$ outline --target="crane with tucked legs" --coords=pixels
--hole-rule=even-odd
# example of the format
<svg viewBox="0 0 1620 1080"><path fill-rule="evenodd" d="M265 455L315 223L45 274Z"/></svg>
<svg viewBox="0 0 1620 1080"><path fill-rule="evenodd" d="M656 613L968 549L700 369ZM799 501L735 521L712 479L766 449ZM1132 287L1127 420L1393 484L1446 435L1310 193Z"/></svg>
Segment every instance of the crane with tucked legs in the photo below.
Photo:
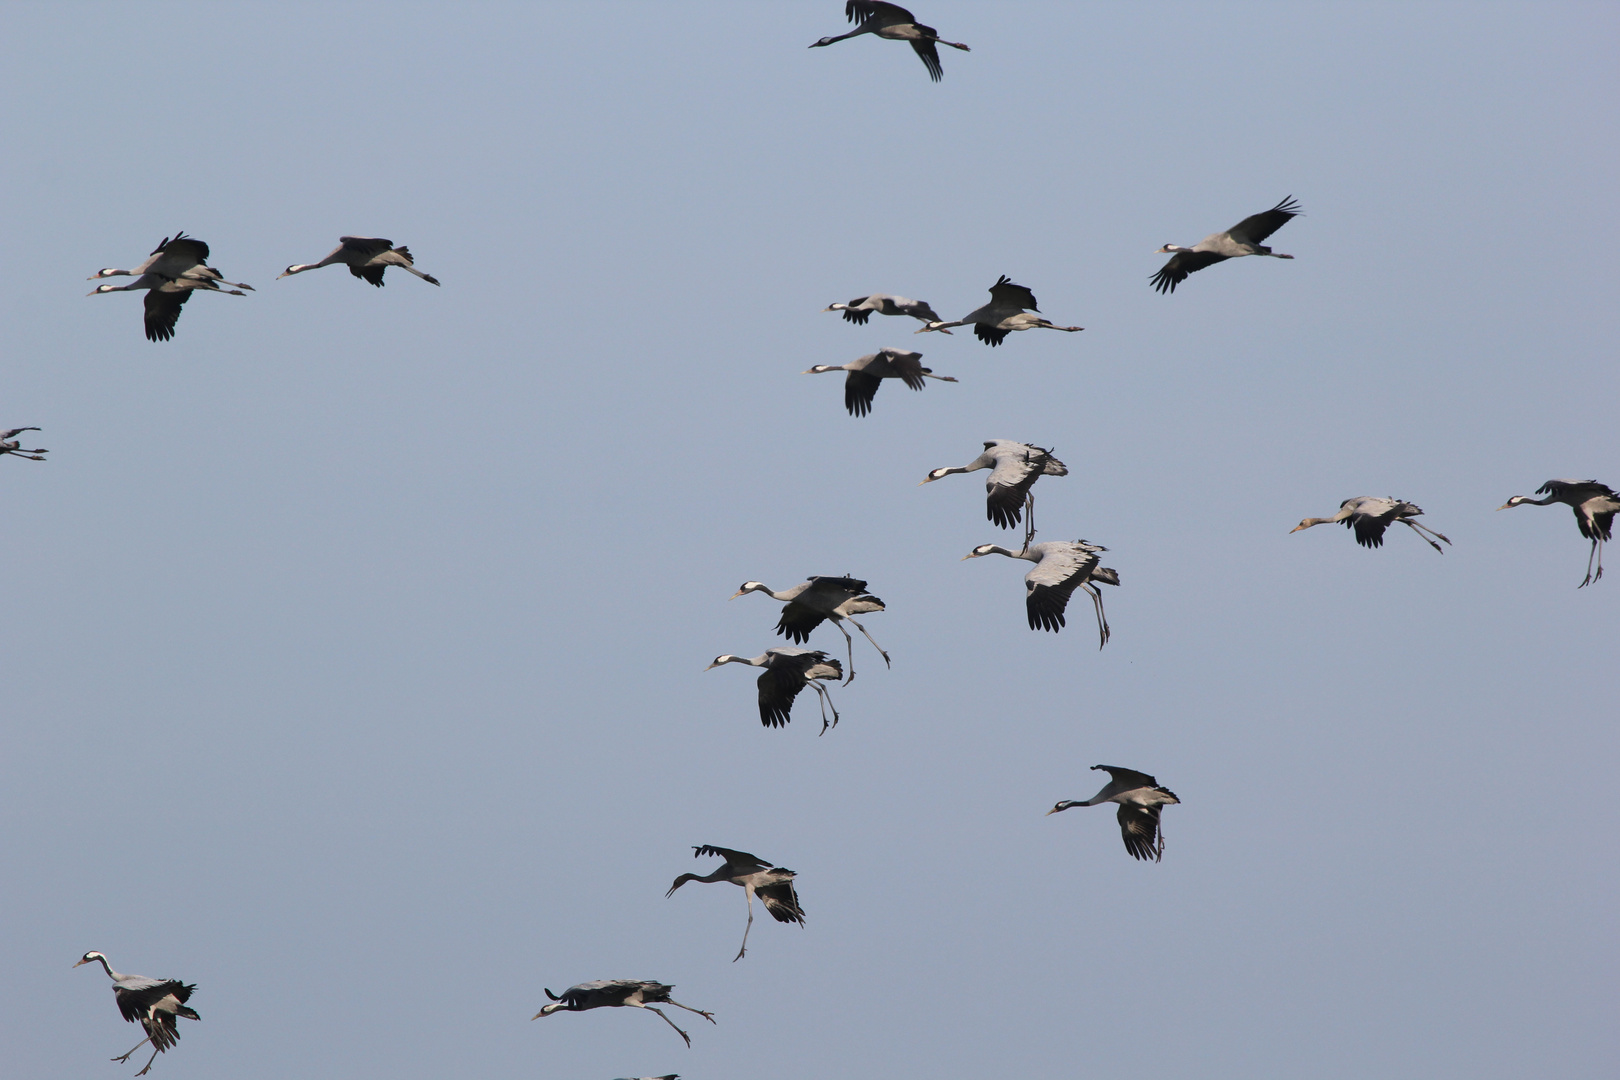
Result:
<svg viewBox="0 0 1620 1080"><path fill-rule="evenodd" d="M824 312L841 311L844 319L852 324L866 325L873 312L888 316L909 316L925 323L942 321L938 315L927 302L890 294L875 293L867 296L858 297L846 303L835 303L825 308Z"/></svg>
<svg viewBox="0 0 1620 1080"><path fill-rule="evenodd" d="M1353 531L1358 544L1370 548L1382 547L1384 534L1389 525L1397 522L1407 525L1438 552L1444 552L1430 535L1450 545L1450 541L1443 535L1411 520L1424 512L1416 504L1387 497L1360 496L1345 500L1336 514L1325 518L1304 518L1290 533L1325 523L1341 523Z"/></svg>
<svg viewBox="0 0 1620 1080"><path fill-rule="evenodd" d="M99 962L112 980L115 999L121 1014L126 1021L139 1023L146 1032L146 1038L122 1055L110 1060L122 1063L149 1041L154 1049L149 1060L136 1076L146 1075L157 1055L176 1045L179 1039L176 1021L177 1016L200 1021L200 1016L185 1004L197 987L177 980L157 979L125 974L114 971L103 954L90 950L73 967Z"/></svg>
<svg viewBox="0 0 1620 1080"><path fill-rule="evenodd" d="M1093 771L1107 771L1112 780L1089 800L1060 802L1047 812L1047 816L1078 806L1092 806L1110 802L1118 804L1117 818L1128 853L1140 860L1161 861L1164 845L1160 819L1163 806L1180 803L1174 793L1159 785L1153 776L1121 767L1098 765L1092 767Z"/></svg>
<svg viewBox="0 0 1620 1080"><path fill-rule="evenodd" d="M405 245L396 247L387 239L367 237L342 236L338 247L321 260L312 264L292 264L277 279L334 264L346 265L354 277L363 279L378 287L384 286L384 272L390 266L398 267L436 286L441 285L437 278L415 269L413 257Z"/></svg>
<svg viewBox="0 0 1620 1080"><path fill-rule="evenodd" d="M994 347L1000 345L1009 333L1039 328L1078 332L1085 328L1078 326L1059 326L1038 315L1038 305L1031 290L1012 282L1002 274L990 289L991 301L958 320L947 322L933 322L914 332L945 332L948 328L972 324L976 336L985 344Z"/></svg>
<svg viewBox="0 0 1620 1080"><path fill-rule="evenodd" d="M1028 512L1024 542L1026 550L1034 537L1032 486L1041 475L1065 476L1069 473L1064 463L1051 456L1052 451L1029 444L1007 440L992 440L983 442L984 452L965 466L933 469L918 486L955 474L964 474L987 469L992 470L986 481L987 502L986 507L987 519L999 527L1006 529L1018 526L1022 510Z"/></svg>
<svg viewBox="0 0 1620 1080"><path fill-rule="evenodd" d="M1228 259L1252 255L1266 256L1292 260L1294 256L1275 252L1261 243L1295 216L1300 216L1301 212L1290 195L1269 210L1248 217L1227 231L1210 235L1190 248L1165 243L1156 253L1173 253L1171 258L1150 280L1155 289L1163 294L1173 293L1175 289L1189 274Z"/></svg>
<svg viewBox="0 0 1620 1080"><path fill-rule="evenodd" d="M715 856L726 861L712 873L701 876L687 872L678 876L666 894L666 899L685 883L692 881L703 883L728 882L743 887L747 898L748 918L741 947L733 962L741 959L746 953L746 942L752 922L752 900L757 893L767 911L779 922L804 924L804 914L799 904L793 881L796 875L793 871L772 865L748 853L706 845L694 846L694 857Z"/></svg>
<svg viewBox="0 0 1620 1080"><path fill-rule="evenodd" d="M93 296L118 291L147 291L144 303L144 329L146 338L152 342L172 340L181 310L194 291L205 291L237 296L246 296L240 289L222 289L210 278L183 276L171 279L148 271L126 286L100 285L88 295Z"/></svg>
<svg viewBox="0 0 1620 1080"><path fill-rule="evenodd" d="M35 427L22 427L22 428L0 431L0 455L10 454L20 457L38 461L48 460L43 455L49 452L44 448L36 448L32 450L21 449L20 440L16 437L27 431L38 431L42 429Z"/></svg>
<svg viewBox="0 0 1620 1080"><path fill-rule="evenodd" d="M967 45L943 40L934 28L916 23L912 13L898 5L877 0L846 0L846 15L849 22L860 22L856 29L843 35L823 37L809 47L822 47L857 36L870 33L888 40L900 40L909 42L927 69L932 80L938 83L942 78L942 70L936 46L942 44L964 51L971 51Z"/></svg>
<svg viewBox="0 0 1620 1080"><path fill-rule="evenodd" d="M750 592L760 592L786 604L776 628L776 633L800 644L806 643L811 632L825 620L831 620L846 638L849 660L849 670L845 686L854 678L852 638L841 624L846 620L855 625L892 668L890 657L853 616L885 611L883 600L866 593L867 582L850 577L812 576L806 582L778 593L759 581L746 581L729 600Z"/></svg>
<svg viewBox="0 0 1620 1080"><path fill-rule="evenodd" d="M752 659L727 653L717 656L705 671L729 663L738 663L765 669L757 680L759 712L762 724L768 727L784 727L790 722L792 702L807 685L820 696L822 707L823 735L828 728L827 709L832 709L832 726L836 726L840 715L830 701L830 693L819 681L829 679L835 682L842 677L842 666L824 652L779 645Z"/></svg>
<svg viewBox="0 0 1620 1080"><path fill-rule="evenodd" d="M844 365L816 365L801 374L817 374L838 371L847 372L845 384L845 405L850 415L860 417L870 413L873 400L884 379L899 379L911 389L919 391L925 388L927 378L956 383L956 378L932 374L932 369L920 365L921 353L885 347L876 353L862 356Z"/></svg>
<svg viewBox="0 0 1620 1080"><path fill-rule="evenodd" d="M674 985L642 980L597 980L572 986L559 996L546 989L545 993L552 1003L545 1006L531 1020L551 1015L559 1011L580 1012L602 1007L634 1007L656 1013L680 1035L690 1048L691 1042L688 1033L679 1028L656 1004L669 1004L697 1014L715 1023L712 1013L682 1005L669 997Z"/></svg>
<svg viewBox="0 0 1620 1080"><path fill-rule="evenodd" d="M1608 486L1594 480L1580 481L1564 479L1546 481L1535 493L1547 496L1539 500L1524 496L1512 496L1498 511L1521 505L1548 505L1559 502L1572 508L1580 534L1591 542L1587 574L1579 588L1601 579L1603 571L1601 557L1603 543L1612 538L1612 526L1616 513L1620 511L1620 495ZM1596 574L1592 573L1594 558L1596 562Z"/></svg>
<svg viewBox="0 0 1620 1080"><path fill-rule="evenodd" d="M206 265L211 250L205 242L178 232L172 240L166 236L151 253L146 261L131 269L105 268L90 276L89 280L118 276L140 276L150 273L171 280L186 277L253 291L250 285L225 281L220 271Z"/></svg>
<svg viewBox="0 0 1620 1080"><path fill-rule="evenodd" d="M1101 649L1111 637L1100 593L1091 583L1096 582L1119 586L1117 570L1099 566L1099 553L1106 551L1105 547L1079 540L1074 541L1052 541L1031 545L1017 552L995 545L982 545L973 549L963 560L985 556L993 553L1036 563L1035 567L1025 575L1027 616L1029 628L1057 632L1066 624L1065 609L1075 588L1084 588L1092 596L1098 622Z"/></svg>

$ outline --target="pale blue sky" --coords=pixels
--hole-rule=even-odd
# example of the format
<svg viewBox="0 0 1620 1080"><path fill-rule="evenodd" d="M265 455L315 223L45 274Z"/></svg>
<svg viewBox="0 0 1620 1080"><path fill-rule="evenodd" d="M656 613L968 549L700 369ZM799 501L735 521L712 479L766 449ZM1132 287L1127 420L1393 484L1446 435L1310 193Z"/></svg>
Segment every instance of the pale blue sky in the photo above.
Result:
<svg viewBox="0 0 1620 1080"><path fill-rule="evenodd" d="M867 38L806 50L846 26L837 0L790 4L354 5L9 5L0 14L4 370L0 426L40 425L49 463L0 459L6 531L0 1038L16 1076L117 1079L138 1068L105 1061L133 1041L98 969L68 970L91 947L124 970L196 981L196 1023L153 1077L530 1078L1112 1075L1493 1078L1600 1075L1614 1063L1616 691L1620 573L1577 592L1587 552L1566 508L1493 510L1552 476L1620 482L1616 429L1616 7L1604 4L917 4L918 17L974 51L947 50L937 86L905 46ZM930 468L967 462L989 437L1053 445L1072 475L1039 486L1041 536L1107 544L1113 641L1099 654L1085 598L1059 636L1025 628L1019 563L959 557L1012 536L986 524L978 477L915 486ZM771 646L776 604L735 588L849 571L890 605L866 624L895 659L890 672L862 641L840 728L819 739L811 697L785 732L760 728L750 673L708 660ZM208 240L216 266L257 293L192 300L171 343L144 341L137 296L84 297L96 268L133 263L178 228ZM1005 272L1083 334L1019 333L997 350L886 318L855 329L821 308L878 289L965 314ZM748 958L733 965L744 900L725 885L662 893L704 842L749 850L798 870L806 928L756 922ZM1274 239L1295 261L1245 260L1202 271L1169 298L1149 289L1165 241L1188 244L1292 193L1306 210ZM1096 762L1146 769L1176 792L1162 865L1128 858L1109 809L1043 812L1097 790ZM720 1023L693 1022L690 1051L656 1019L618 1010L529 1022L550 989L601 977L661 978ZM1339 529L1287 530L1359 493L1411 498L1456 545L1439 556L1404 530L1370 553ZM883 388L868 419L845 416L836 379L797 374L894 343L961 383ZM334 268L277 282L284 265L321 258L343 232L405 242L442 290L397 273L378 291Z"/></svg>

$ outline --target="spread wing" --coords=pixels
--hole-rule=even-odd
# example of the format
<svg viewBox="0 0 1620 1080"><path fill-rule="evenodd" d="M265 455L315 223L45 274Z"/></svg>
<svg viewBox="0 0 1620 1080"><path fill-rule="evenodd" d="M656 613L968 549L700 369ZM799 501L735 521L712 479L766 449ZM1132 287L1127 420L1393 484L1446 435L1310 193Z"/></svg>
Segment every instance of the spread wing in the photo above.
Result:
<svg viewBox="0 0 1620 1080"><path fill-rule="evenodd" d="M1355 512L1345 522L1346 528L1352 528L1358 545L1372 548L1382 546L1385 532L1396 516L1398 505L1391 499L1364 497L1356 501Z"/></svg>
<svg viewBox="0 0 1620 1080"><path fill-rule="evenodd" d="M851 416L866 416L870 411L874 397L881 384L881 378L868 374L863 371L849 371L846 376L845 393L846 408Z"/></svg>
<svg viewBox="0 0 1620 1080"><path fill-rule="evenodd" d="M340 240L340 246L337 251L347 251L371 259L393 249L392 241L387 239L368 237L342 236Z"/></svg>
<svg viewBox="0 0 1620 1080"><path fill-rule="evenodd" d="M174 330L183 306L190 298L192 290L188 288L172 291L156 288L147 290L144 306L145 335L149 341L171 340L174 335Z"/></svg>
<svg viewBox="0 0 1620 1080"><path fill-rule="evenodd" d="M935 42L931 40L919 40L915 39L911 41L912 47L924 64L928 71L932 81L939 82L942 78L942 69Z"/></svg>
<svg viewBox="0 0 1620 1080"><path fill-rule="evenodd" d="M694 846L694 858L710 856L723 858L728 864L740 866L751 864L762 867L768 867L769 863L751 854L731 849L727 849L710 845Z"/></svg>
<svg viewBox="0 0 1620 1080"><path fill-rule="evenodd" d="M1128 768L1100 765L1092 766L1092 771L1105 771L1111 776L1111 783L1103 790L1110 795L1140 788L1155 788L1159 785L1154 777Z"/></svg>
<svg viewBox="0 0 1620 1080"><path fill-rule="evenodd" d="M168 256L195 260L196 264L205 264L209 257L210 250L207 244L195 238L186 236L182 233L178 233L173 240L161 245L158 250Z"/></svg>
<svg viewBox="0 0 1620 1080"><path fill-rule="evenodd" d="M914 23L914 17L911 12L897 5L879 0L847 0L846 7L847 21L864 23L873 19L879 19L886 25L905 23Z"/></svg>
<svg viewBox="0 0 1620 1080"><path fill-rule="evenodd" d="M791 601L784 606L778 623L775 629L776 633L800 644L807 642L811 632L825 620L826 615L796 601Z"/></svg>
<svg viewBox="0 0 1620 1080"><path fill-rule="evenodd" d="M1013 528L1019 524L1025 500L1033 484L1042 475L1048 456L1038 448L1025 447L1021 451L997 454L997 464L986 481L987 499L987 518L1000 528Z"/></svg>
<svg viewBox="0 0 1620 1080"><path fill-rule="evenodd" d="M1155 289L1162 293L1173 293L1176 287L1192 273L1225 260L1229 257L1208 251L1181 251L1174 254L1161 269L1150 280Z"/></svg>
<svg viewBox="0 0 1620 1080"><path fill-rule="evenodd" d="M1000 345L1011 331L980 323L974 323L974 334L984 343L992 347Z"/></svg>
<svg viewBox="0 0 1620 1080"><path fill-rule="evenodd" d="M1001 275L997 283L989 289L992 299L996 306L1019 310L1025 309L1039 311L1036 300L1031 290L1011 282L1005 275Z"/></svg>
<svg viewBox="0 0 1620 1080"><path fill-rule="evenodd" d="M800 906L792 880L789 879L756 888L756 895L763 901L767 911L779 922L795 922L801 925L804 923L804 914Z"/></svg>
<svg viewBox="0 0 1620 1080"><path fill-rule="evenodd" d="M351 274L368 282L379 288L385 284L383 278L386 267L382 265L372 266L350 264L349 269Z"/></svg>
<svg viewBox="0 0 1620 1080"><path fill-rule="evenodd" d="M759 709L762 724L768 727L783 727L791 721L790 712L794 700L807 684L807 678L803 671L796 667L783 665L767 669L757 680Z"/></svg>
<svg viewBox="0 0 1620 1080"><path fill-rule="evenodd" d="M1235 241L1260 244L1292 218L1301 214L1297 204L1291 196L1284 199L1271 209L1248 217L1227 231Z"/></svg>
<svg viewBox="0 0 1620 1080"><path fill-rule="evenodd" d="M869 300L870 296L864 296L850 301L842 312L842 316L845 320L858 325L866 325L872 312L870 308L859 307Z"/></svg>
<svg viewBox="0 0 1620 1080"><path fill-rule="evenodd" d="M1117 815L1126 849L1136 859L1159 861L1162 854L1162 844L1160 840L1160 806L1144 807L1121 803Z"/></svg>
<svg viewBox="0 0 1620 1080"><path fill-rule="evenodd" d="M881 350L881 354L887 361L891 372L913 390L922 390L926 384L922 374L931 370L921 366L919 362L922 354L913 351L888 348Z"/></svg>
<svg viewBox="0 0 1620 1080"><path fill-rule="evenodd" d="M1084 582L1098 563L1098 555L1077 546L1065 544L1049 546L1039 564L1025 577L1027 615L1030 628L1058 632L1065 624L1065 610L1073 591Z"/></svg>

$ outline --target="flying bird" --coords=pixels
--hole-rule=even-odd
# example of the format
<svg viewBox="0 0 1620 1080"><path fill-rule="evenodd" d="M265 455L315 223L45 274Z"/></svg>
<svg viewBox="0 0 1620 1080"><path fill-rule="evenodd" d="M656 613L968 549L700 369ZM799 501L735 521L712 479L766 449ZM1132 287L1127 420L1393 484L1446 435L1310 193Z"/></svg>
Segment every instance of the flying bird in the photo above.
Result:
<svg viewBox="0 0 1620 1080"><path fill-rule="evenodd" d="M830 693L819 681L829 679L835 682L842 677L842 665L823 652L778 645L758 656L750 658L729 654L718 655L705 671L727 663L738 663L765 669L757 680L759 711L762 724L768 727L783 727L790 722L792 702L807 685L820 696L822 705L823 735L829 726L826 714L828 708L832 709L832 726L836 726L839 716L830 699Z"/></svg>
<svg viewBox="0 0 1620 1080"><path fill-rule="evenodd" d="M973 324L975 335L984 343L992 347L1000 345L1010 332L1044 328L1077 333L1085 328L1078 326L1060 326L1032 313L1039 310L1032 291L1011 281L1003 274L990 289L991 301L958 320L949 322L931 322L915 332L945 331L951 327Z"/></svg>
<svg viewBox="0 0 1620 1080"><path fill-rule="evenodd" d="M277 279L333 264L345 264L354 277L363 279L378 287L384 286L384 272L390 266L399 267L436 286L441 285L437 279L416 269L411 254L406 246L395 247L391 240L367 237L342 236L338 247L320 261L312 264L292 264Z"/></svg>
<svg viewBox="0 0 1620 1080"><path fill-rule="evenodd" d="M102 268L87 280L118 276L140 276L150 273L170 280L187 277L254 291L250 285L225 281L220 271L206 265L211 250L205 242L178 232L172 240L166 236L151 253L147 260L132 269Z"/></svg>
<svg viewBox="0 0 1620 1080"><path fill-rule="evenodd" d="M1073 591L1081 587L1092 595L1098 621L1101 649L1112 635L1106 622L1101 595L1090 582L1100 582L1117 586L1120 578L1115 570L1099 566L1098 554L1108 549L1082 540L1072 541L1052 541L1031 545L1017 552L995 545L982 545L973 549L963 560L980 557L993 553L1036 563L1035 567L1025 575L1027 616L1030 628L1058 632L1066 623L1065 610Z"/></svg>
<svg viewBox="0 0 1620 1080"><path fill-rule="evenodd" d="M987 501L986 505L987 519L1004 530L1015 527L1020 523L1022 511L1027 507L1029 514L1024 543L1026 549L1034 537L1032 486L1041 475L1066 476L1069 470L1062 462L1051 456L1052 451L1029 444L1007 440L992 440L983 442L984 452L965 466L940 468L930 471L919 486L953 474L964 474L987 469L992 470L986 481Z"/></svg>
<svg viewBox="0 0 1620 1080"><path fill-rule="evenodd" d="M35 427L24 427L0 431L0 455L10 454L32 460L40 461L47 460L43 455L48 452L45 448L38 448L31 450L25 450L20 447L20 440L16 437L27 431L38 431L42 429Z"/></svg>
<svg viewBox="0 0 1620 1080"><path fill-rule="evenodd" d="M852 682L855 672L853 667L852 638L841 624L845 619L855 625L884 658L887 666L892 666L889 656L853 616L884 611L885 605L881 599L866 593L867 582L849 577L812 576L806 582L780 593L757 581L746 581L729 600L750 592L761 592L786 604L776 628L776 633L800 644L806 643L811 632L825 620L830 619L845 637L849 652L849 673L844 685Z"/></svg>
<svg viewBox="0 0 1620 1080"><path fill-rule="evenodd" d="M101 285L87 295L92 296L118 291L147 291L144 303L144 327L146 339L154 342L172 340L181 309L195 291L205 291L245 297L244 292L237 289L223 290L210 279L195 277L168 278L148 271L127 286Z"/></svg>
<svg viewBox="0 0 1620 1080"><path fill-rule="evenodd" d="M1189 249L1168 243L1156 253L1174 253L1172 257L1151 279L1153 286L1162 293L1170 293L1192 273L1227 259L1255 255L1292 259L1292 255L1276 253L1261 243L1301 211L1290 195L1271 209L1248 217L1227 231L1208 236Z"/></svg>
<svg viewBox="0 0 1620 1080"><path fill-rule="evenodd" d="M934 28L916 23L911 12L895 4L873 0L847 0L846 15L849 22L859 24L856 29L843 35L823 37L809 47L822 47L863 34L871 33L885 39L908 41L927 68L932 80L936 82L942 80L942 69L936 47L940 43L965 51L971 51L967 45L943 40Z"/></svg>
<svg viewBox="0 0 1620 1080"><path fill-rule="evenodd" d="M1535 493L1548 496L1539 500L1524 496L1512 496L1499 510L1521 505L1544 506L1560 502L1572 508L1581 536L1592 541L1586 577L1578 588L1601 579L1603 571L1601 557L1603 543L1611 538L1614 517L1620 510L1620 495L1606 485L1594 480L1582 481L1556 479L1545 482ZM1596 574L1592 569L1594 557L1596 561Z"/></svg>
<svg viewBox="0 0 1620 1080"><path fill-rule="evenodd" d="M745 956L747 938L752 922L752 900L757 893L768 912L779 922L804 924L804 917L793 883L795 872L782 867L776 867L748 853L708 845L694 846L694 857L715 856L726 861L710 874L701 876L685 872L677 877L666 894L666 899L685 883L692 881L704 883L729 882L744 888L748 909L748 919L741 947L733 963Z"/></svg>
<svg viewBox="0 0 1620 1080"><path fill-rule="evenodd" d="M122 1063L149 1041L154 1048L150 1059L136 1076L145 1075L150 1069L157 1054L175 1046L179 1038L176 1021L177 1016L200 1021L200 1016L185 1004L197 987L174 980L155 979L115 972L103 954L90 950L73 967L99 961L113 982L114 998L125 1021L140 1023L148 1036L124 1054L110 1060Z"/></svg>
<svg viewBox="0 0 1620 1080"><path fill-rule="evenodd" d="M698 1014L715 1023L712 1013L684 1006L668 996L674 985L642 980L598 980L572 986L560 996L546 989L545 993L552 1003L545 1006L531 1020L562 1011L580 1012L601 1007L636 1007L655 1013L678 1032L690 1048L690 1036L673 1023L663 1011L655 1007L655 1003L666 1003Z"/></svg>
<svg viewBox="0 0 1620 1080"><path fill-rule="evenodd" d="M846 303L835 303L825 308L824 312L841 311L844 320L857 325L866 325L873 312L889 316L909 316L925 323L937 322L941 319L928 303L890 294L875 293L867 296L858 297Z"/></svg>
<svg viewBox="0 0 1620 1080"><path fill-rule="evenodd" d="M1099 805L1108 801L1119 805L1117 816L1126 849L1132 856L1140 860L1160 861L1164 846L1160 817L1164 805L1180 804L1174 793L1159 785L1155 778L1147 774L1120 767L1098 765L1092 767L1093 771L1107 771L1112 779L1097 794L1088 800L1058 802L1046 816L1074 807Z"/></svg>
<svg viewBox="0 0 1620 1080"><path fill-rule="evenodd" d="M1386 497L1361 496L1345 500L1336 514L1326 518L1304 518L1291 532L1296 532L1323 523L1343 523L1347 529L1353 529L1358 544L1371 548L1382 546L1385 531L1390 524L1397 522L1407 525L1439 553L1444 551L1429 535L1450 544L1446 537L1411 520L1424 512L1413 503Z"/></svg>
<svg viewBox="0 0 1620 1080"><path fill-rule="evenodd" d="M846 371L845 402L847 411L853 416L865 416L870 412L873 399L883 380L889 378L898 379L914 390L924 390L926 378L956 383L957 378L934 375L931 368L922 367L918 362L923 354L907 350L884 348L877 353L865 355L845 365L817 365L801 373L816 374L838 371Z"/></svg>

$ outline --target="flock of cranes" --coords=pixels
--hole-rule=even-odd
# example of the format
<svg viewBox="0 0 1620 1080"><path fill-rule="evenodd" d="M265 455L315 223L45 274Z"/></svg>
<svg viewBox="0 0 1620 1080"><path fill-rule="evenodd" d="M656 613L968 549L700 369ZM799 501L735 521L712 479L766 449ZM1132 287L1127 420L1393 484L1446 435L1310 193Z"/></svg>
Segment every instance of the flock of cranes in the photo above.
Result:
<svg viewBox="0 0 1620 1080"><path fill-rule="evenodd" d="M1024 577L1027 620L1030 630L1060 631L1072 593L1084 589L1094 604L1101 649L1111 637L1098 584L1119 586L1120 573L1099 563L1107 548L1084 540L1035 542L1033 486L1042 476L1067 477L1070 471L1049 449L1032 443L995 439L967 465L932 469L920 483L986 470L986 520L1001 529L1024 528L1019 549L990 544L974 547L963 560L995 554L1034 564ZM718 655L709 669L735 663L757 668L758 714L764 727L786 727L795 699L808 687L820 697L823 735L840 720L828 684L854 680L853 637L843 624L852 623L891 667L891 658L856 617L886 610L863 579L817 575L783 592L749 580L731 598L758 591L783 604L774 632L796 644L775 646L756 656ZM92 294L145 291L145 336L154 342L172 339L182 308L197 291L243 296L253 287L228 280L212 265L207 243L178 232L132 269L104 268L91 278L134 277L128 285L99 284ZM984 345L999 347L1012 332L1039 329L1076 333L1083 327L1057 325L1040 315L1034 292L1002 275L990 288L990 301L956 320L943 320L927 302L878 292L826 307L854 325L865 327L873 314L919 320L918 334L969 326ZM149 1042L153 1050L140 1075L179 1040L177 1019L201 1019L188 1004L196 985L118 973L101 952L90 951L75 966L99 962L109 977L122 1018L141 1026L147 1037L113 1061L124 1062ZM1097 765L1111 780L1090 799L1057 802L1047 814L1114 802L1126 852L1137 860L1160 862L1164 853L1161 811L1180 800L1152 776L1129 768ZM684 873L675 878L666 899L687 883L730 883L744 889L748 922L734 962L745 958L756 896L775 921L805 925L792 871L738 850L698 844L693 857L720 857L722 864L707 874ZM1293 259L1262 244L1301 210L1291 197L1187 248L1166 243L1159 251L1173 256L1149 281L1159 293L1171 294L1189 275L1219 262L1251 255ZM651 980L609 979L578 983L550 1000L533 1018L624 1006L657 1014L691 1046L691 1036L657 1006L670 1005L715 1022L714 1014L672 1000L673 985ZM1572 507L1581 536L1591 544L1583 587L1602 578L1602 545L1610 538L1620 496L1598 481L1549 480L1536 493L1544 498L1515 495L1499 508L1560 503ZM867 417L883 380L892 378L921 391L929 380L957 382L922 365L919 352L885 347L846 364L817 364L804 374L845 372L845 407L852 416ZM856 29L814 42L812 49L867 34L910 44L935 82L943 77L937 45L968 51L967 45L945 40L897 4L848 0L845 13ZM1389 525L1404 524L1438 552L1451 540L1415 520L1423 512L1416 504L1392 498L1360 496L1345 500L1333 516L1303 519L1293 532L1325 523L1342 523L1363 547L1380 548ZM439 286L438 279L417 269L409 249L382 238L346 236L319 262L288 265L280 278L332 265L346 265L353 276L380 287L390 266ZM803 647L823 621L831 623L846 639L847 667L827 652ZM19 436L38 427L22 427L0 432L0 453L43 461L46 449L23 449ZM677 1073L637 1080L679 1080Z"/></svg>

